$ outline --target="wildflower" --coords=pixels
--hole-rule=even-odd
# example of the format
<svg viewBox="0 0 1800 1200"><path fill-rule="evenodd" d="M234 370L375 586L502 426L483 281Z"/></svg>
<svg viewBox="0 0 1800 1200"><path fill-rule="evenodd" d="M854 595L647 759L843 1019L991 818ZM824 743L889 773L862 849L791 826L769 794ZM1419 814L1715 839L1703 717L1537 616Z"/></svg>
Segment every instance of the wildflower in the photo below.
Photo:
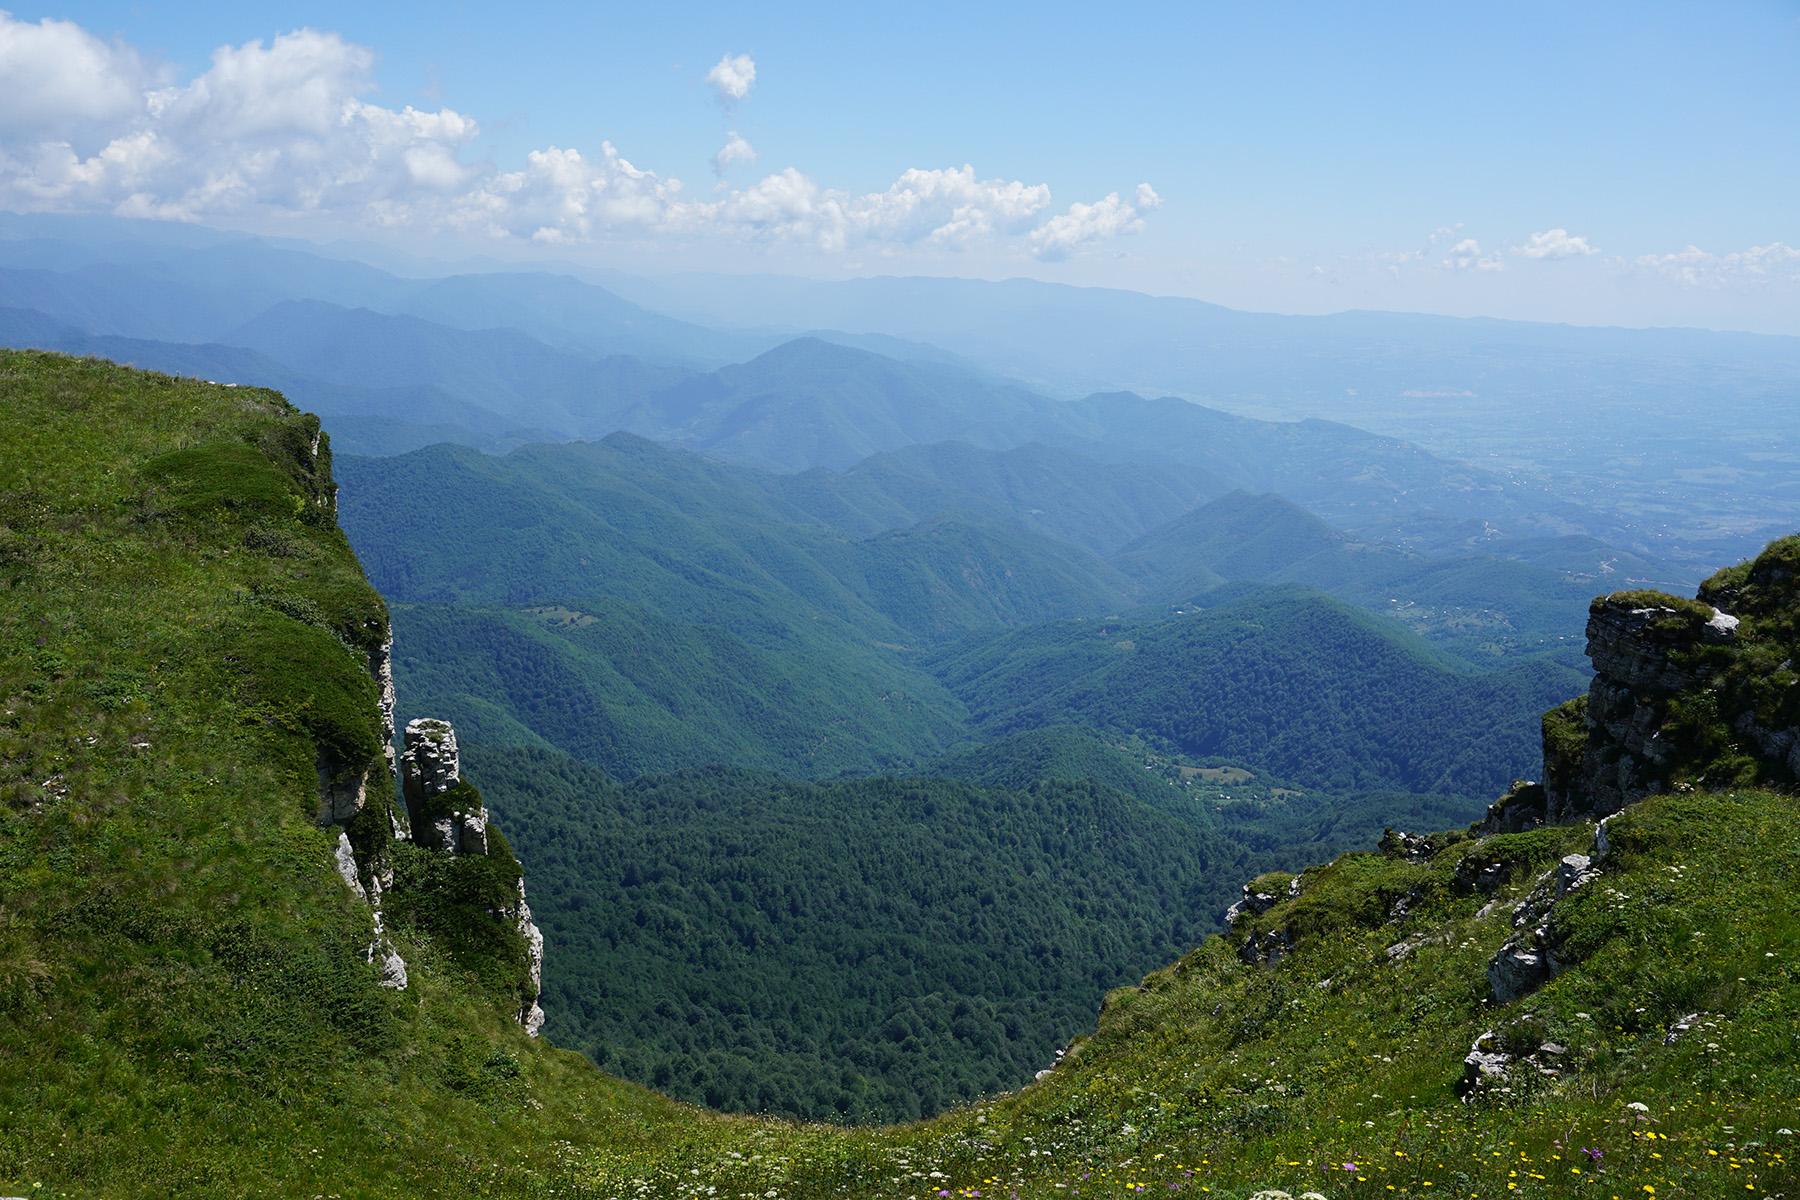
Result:
<svg viewBox="0 0 1800 1200"><path fill-rule="evenodd" d="M1597 1148L1587 1147L1583 1147L1582 1151L1591 1161L1597 1162L1604 1158L1604 1152Z"/></svg>

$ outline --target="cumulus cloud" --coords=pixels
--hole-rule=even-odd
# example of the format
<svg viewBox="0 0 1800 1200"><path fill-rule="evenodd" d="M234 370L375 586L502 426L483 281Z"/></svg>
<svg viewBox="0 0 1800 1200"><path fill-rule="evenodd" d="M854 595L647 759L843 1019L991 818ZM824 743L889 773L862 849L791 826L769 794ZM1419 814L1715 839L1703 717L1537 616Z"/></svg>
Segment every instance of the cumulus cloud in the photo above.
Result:
<svg viewBox="0 0 1800 1200"><path fill-rule="evenodd" d="M387 109L364 102L372 55L334 35L303 29L272 40L217 49L207 70L186 85L143 87L129 106L106 100L110 129L92 153L83 153L66 128L68 107L53 113L40 97L34 111L17 109L0 145L0 203L27 208L108 209L132 215L184 219L249 212L363 207L378 215L398 203L459 188L471 177L457 154L477 133L475 121L451 110ZM0 16L0 45L17 44L19 23ZM80 111L86 117L103 111L96 100Z"/></svg>
<svg viewBox="0 0 1800 1200"><path fill-rule="evenodd" d="M1439 264L1445 269L1455 271L1493 272L1502 270L1504 265L1501 257L1497 254L1485 254L1476 238L1464 238L1451 246L1446 256Z"/></svg>
<svg viewBox="0 0 1800 1200"><path fill-rule="evenodd" d="M1029 242L1033 253L1040 259L1054 261L1066 258L1077 249L1092 242L1141 231L1144 224L1140 213L1160 206L1162 200L1148 183L1138 184L1133 202L1122 201L1117 193L1111 193L1093 204L1075 203L1065 212L1051 218L1030 233Z"/></svg>
<svg viewBox="0 0 1800 1200"><path fill-rule="evenodd" d="M1633 262L1636 267L1669 277L1686 286L1715 288L1774 283L1800 283L1800 250L1783 242L1775 242L1721 254L1712 253L1691 245L1680 251L1639 256Z"/></svg>
<svg viewBox="0 0 1800 1200"><path fill-rule="evenodd" d="M1152 187L1140 183L1129 202L1116 194L1054 214L1048 185L980 177L972 166L905 170L885 189L860 193L831 187L792 167L703 199L688 198L680 180L634 164L609 140L593 152L554 145L531 151L514 170L471 161L480 129L475 119L446 107L433 111L373 104L372 53L331 33L306 29L216 50L206 70L185 83L152 77L129 48L104 44L69 22L21 23L0 12L0 65L40 85L0 97L0 207L49 211L101 211L164 219L306 219L559 242L660 235L798 243L833 252L864 245L956 250L980 244L1012 246L1050 260L1142 227L1142 215L1162 203ZM755 70L747 56L727 57L714 72L722 95L747 95ZM717 171L755 160L750 142L733 132L714 159Z"/></svg>
<svg viewBox="0 0 1800 1200"><path fill-rule="evenodd" d="M705 81L712 86L720 102L728 106L744 99L750 91L756 79L756 67L753 58L746 54L731 55L727 54L706 74Z"/></svg>
<svg viewBox="0 0 1800 1200"><path fill-rule="evenodd" d="M753 145L734 131L728 134L726 142L713 157L714 174L721 176L735 163L754 163L758 156Z"/></svg>
<svg viewBox="0 0 1800 1200"><path fill-rule="evenodd" d="M1525 243L1514 248L1514 254L1520 257L1535 259L1562 259L1594 255L1598 250L1584 237L1570 235L1566 229L1559 227L1531 234Z"/></svg>
<svg viewBox="0 0 1800 1200"><path fill-rule="evenodd" d="M149 76L137 53L126 47L104 43L74 23L46 18L34 24L13 19L9 14L0 11L0 79L7 81L0 91L0 130L39 130L69 134L88 124L127 118L142 106Z"/></svg>

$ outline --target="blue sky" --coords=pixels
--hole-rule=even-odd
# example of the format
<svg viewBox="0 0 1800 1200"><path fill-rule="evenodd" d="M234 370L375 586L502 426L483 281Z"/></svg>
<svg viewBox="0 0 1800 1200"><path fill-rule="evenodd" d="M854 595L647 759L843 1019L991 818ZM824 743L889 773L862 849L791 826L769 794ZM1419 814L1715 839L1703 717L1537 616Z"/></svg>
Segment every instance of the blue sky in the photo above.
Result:
<svg viewBox="0 0 1800 1200"><path fill-rule="evenodd" d="M389 184L270 194L176 177L169 162L108 189L12 188L9 206L102 207L293 232L356 236L495 254L552 254L626 266L844 273L1018 274L1193 295L1239 305L1301 311L1378 307L1625 323L1675 323L1800 331L1800 3L1418 5L563 5L235 4L14 6L14 29L50 17L132 58L142 90L193 87L216 51L306 27L370 52L352 71L303 54L360 102L385 110L453 111L469 130L430 131L491 215L502 203L480 180L506 175L549 146L581 152L580 195L621 194L617 167L594 168L602 141L654 179L612 210L569 221L566 201L521 184L518 209L479 229L445 179L425 204ZM81 163L142 124L122 106L103 118L8 120L0 100L0 176L26 169L45 138L66 140ZM754 84L727 105L705 76L726 55L754 61ZM181 128L217 147L220 99ZM715 171L713 160L733 132L756 151ZM973 181L900 180L969 163ZM159 127L165 156L206 154ZM264 127L238 149L270 152Z"/></svg>

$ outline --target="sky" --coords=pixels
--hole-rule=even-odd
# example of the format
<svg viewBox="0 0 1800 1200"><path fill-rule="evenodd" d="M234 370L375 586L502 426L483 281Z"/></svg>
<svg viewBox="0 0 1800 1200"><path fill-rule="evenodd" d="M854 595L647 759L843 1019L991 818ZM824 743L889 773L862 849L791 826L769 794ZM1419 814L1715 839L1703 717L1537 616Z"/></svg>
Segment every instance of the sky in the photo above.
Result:
<svg viewBox="0 0 1800 1200"><path fill-rule="evenodd" d="M818 4L231 4L15 4L0 26L0 209L106 213L390 246L427 256L569 261L634 270L766 271L827 277L869 274L1025 275L1299 313L1374 308L1630 325L1678 324L1800 334L1800 0L1552 4Z"/></svg>

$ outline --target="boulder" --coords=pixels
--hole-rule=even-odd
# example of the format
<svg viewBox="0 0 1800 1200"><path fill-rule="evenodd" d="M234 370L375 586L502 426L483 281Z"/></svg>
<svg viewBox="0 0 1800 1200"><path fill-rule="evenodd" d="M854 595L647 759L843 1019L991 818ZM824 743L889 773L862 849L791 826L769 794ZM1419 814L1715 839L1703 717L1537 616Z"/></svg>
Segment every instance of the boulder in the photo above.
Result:
<svg viewBox="0 0 1800 1200"><path fill-rule="evenodd" d="M1504 1084L1514 1058L1500 1049L1497 1034L1489 1029L1476 1038L1465 1058L1463 1075L1457 1086L1457 1094L1467 1103L1482 1089Z"/></svg>

